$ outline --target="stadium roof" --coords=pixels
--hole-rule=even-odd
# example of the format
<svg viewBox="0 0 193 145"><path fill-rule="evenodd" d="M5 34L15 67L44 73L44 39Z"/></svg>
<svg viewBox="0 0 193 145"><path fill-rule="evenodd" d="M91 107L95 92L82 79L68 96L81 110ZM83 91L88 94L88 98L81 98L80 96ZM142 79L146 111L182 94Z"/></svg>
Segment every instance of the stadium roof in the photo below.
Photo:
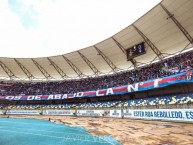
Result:
<svg viewBox="0 0 193 145"><path fill-rule="evenodd" d="M0 65L2 69L0 69L0 76L2 80L18 80L16 81L24 80L28 81L30 80L34 81L51 80L59 80L77 78L82 78L90 76L96 76L104 74L119 72L119 71L131 69L153 62L186 50L192 47L193 41L193 0L164 0L131 25L109 38L92 46L70 53L62 55L49 57L35 58L0 58ZM125 50L141 42L145 42L146 49L147 53L137 57L131 61L127 61Z"/></svg>

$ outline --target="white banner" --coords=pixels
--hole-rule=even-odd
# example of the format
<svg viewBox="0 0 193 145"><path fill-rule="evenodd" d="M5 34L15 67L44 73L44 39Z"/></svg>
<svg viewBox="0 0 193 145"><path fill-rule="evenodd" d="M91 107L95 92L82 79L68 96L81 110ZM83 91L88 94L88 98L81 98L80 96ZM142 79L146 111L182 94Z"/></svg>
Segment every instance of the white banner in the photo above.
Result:
<svg viewBox="0 0 193 145"><path fill-rule="evenodd" d="M104 110L77 110L77 116L103 116L104 114Z"/></svg>
<svg viewBox="0 0 193 145"><path fill-rule="evenodd" d="M165 120L182 121L189 121L193 122L193 109L159 109L137 110L131 110L127 109L129 110L124 110L123 113L125 118L133 118L150 119L154 119Z"/></svg>
<svg viewBox="0 0 193 145"><path fill-rule="evenodd" d="M74 115L75 111L76 110L43 110L43 115Z"/></svg>
<svg viewBox="0 0 193 145"><path fill-rule="evenodd" d="M23 115L21 114L30 115L40 115L40 114L38 110L7 110L6 114L18 114Z"/></svg>
<svg viewBox="0 0 193 145"><path fill-rule="evenodd" d="M121 116L121 110L110 110L110 117L116 117L121 118L122 114Z"/></svg>
<svg viewBox="0 0 193 145"><path fill-rule="evenodd" d="M2 110L0 110L0 115L4 114Z"/></svg>

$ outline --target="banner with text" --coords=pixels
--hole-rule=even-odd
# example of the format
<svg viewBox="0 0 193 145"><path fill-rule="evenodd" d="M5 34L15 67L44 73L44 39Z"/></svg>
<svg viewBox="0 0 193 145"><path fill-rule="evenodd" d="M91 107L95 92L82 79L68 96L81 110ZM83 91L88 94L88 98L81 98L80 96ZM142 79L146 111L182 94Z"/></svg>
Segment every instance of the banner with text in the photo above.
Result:
<svg viewBox="0 0 193 145"><path fill-rule="evenodd" d="M188 121L193 122L193 109L159 109L137 110L133 110L127 109L129 110L123 110L124 119L125 118L130 118L147 119L156 119L163 120L180 121Z"/></svg>
<svg viewBox="0 0 193 145"><path fill-rule="evenodd" d="M121 118L122 116L121 110L110 110L110 117L114 117Z"/></svg>
<svg viewBox="0 0 193 145"><path fill-rule="evenodd" d="M76 111L74 110L43 110L43 115L74 115Z"/></svg>
<svg viewBox="0 0 193 145"><path fill-rule="evenodd" d="M37 110L7 110L6 114L15 115L13 114L22 115L22 114L25 115L40 115L39 111Z"/></svg>
<svg viewBox="0 0 193 145"><path fill-rule="evenodd" d="M193 83L193 71L187 71L189 72L184 72L179 74L153 80L146 81L133 84L125 85L123 86L110 88L93 91L82 92L78 92L73 94L64 94L46 95L32 95L26 96L28 95L9 96L0 96L0 99L15 100L60 100L72 98L89 97L103 96L114 95L126 94L132 92L143 91L152 89L165 87L167 86L176 84L181 83Z"/></svg>
<svg viewBox="0 0 193 145"><path fill-rule="evenodd" d="M104 110L77 110L77 111L76 115L79 116L96 116L94 117L99 116L103 116L104 114Z"/></svg>

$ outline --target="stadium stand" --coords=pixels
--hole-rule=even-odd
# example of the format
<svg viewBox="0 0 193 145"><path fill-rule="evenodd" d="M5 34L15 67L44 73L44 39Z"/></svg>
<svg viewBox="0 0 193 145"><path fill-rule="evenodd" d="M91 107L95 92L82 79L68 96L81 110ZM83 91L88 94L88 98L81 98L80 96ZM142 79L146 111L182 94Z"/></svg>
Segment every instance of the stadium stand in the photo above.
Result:
<svg viewBox="0 0 193 145"><path fill-rule="evenodd" d="M178 94L180 95L164 96L160 97L156 97L144 99L139 99L129 100L123 103L123 106L125 107L129 107L136 106L134 107L143 106L147 106L164 105L173 105L184 104L193 103L193 94Z"/></svg>
<svg viewBox="0 0 193 145"><path fill-rule="evenodd" d="M2 104L0 104L0 109L3 109L4 107L4 105Z"/></svg>
<svg viewBox="0 0 193 145"><path fill-rule="evenodd" d="M123 107L125 108L132 107L136 107L155 106L165 106L174 105L185 104L189 104L193 103L193 95L192 93L187 93L189 94L168 95L159 97L155 97L139 99L132 99L124 101L107 101L83 103L74 103L58 104L42 105L38 104L34 105L7 105L9 106L3 105L1 103L0 108L5 108L9 110L27 110L46 109L96 109L115 108L119 108Z"/></svg>
<svg viewBox="0 0 193 145"><path fill-rule="evenodd" d="M27 95L54 94L60 94L73 93L85 91L95 90L112 87L130 84L138 82L142 82L144 81L162 77L168 76L189 70L193 68L193 51L189 52L187 52L164 60L144 67L129 71L126 71L111 75L107 75L99 77L93 78L88 78L77 80L72 80L56 82L45 82L19 83L21 82L13 83L9 83L1 82L0 87L0 95L18 95L23 94Z"/></svg>

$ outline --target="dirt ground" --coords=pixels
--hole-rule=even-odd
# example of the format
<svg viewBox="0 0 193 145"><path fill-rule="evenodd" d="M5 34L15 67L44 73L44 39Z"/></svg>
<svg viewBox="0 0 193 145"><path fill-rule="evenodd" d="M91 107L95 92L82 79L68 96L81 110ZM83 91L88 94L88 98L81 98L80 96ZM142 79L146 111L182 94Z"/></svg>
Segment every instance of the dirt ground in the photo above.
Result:
<svg viewBox="0 0 193 145"><path fill-rule="evenodd" d="M59 116L11 116L11 115L8 117L30 118L32 118L43 119L48 120L50 117L52 121L63 123L67 125L78 126L82 126L88 130L88 131L94 135L110 135L120 142L124 145L193 145L193 124L189 123L184 123L164 122L158 121L136 120L123 119L109 118L103 118L81 117Z"/></svg>

